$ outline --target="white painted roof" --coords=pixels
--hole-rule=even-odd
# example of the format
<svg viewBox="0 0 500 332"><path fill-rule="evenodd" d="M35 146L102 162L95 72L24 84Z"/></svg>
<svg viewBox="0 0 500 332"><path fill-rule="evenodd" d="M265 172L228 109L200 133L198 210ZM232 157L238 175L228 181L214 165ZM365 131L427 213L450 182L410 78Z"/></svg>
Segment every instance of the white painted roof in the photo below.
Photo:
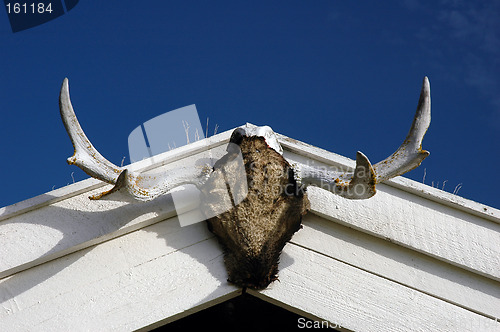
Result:
<svg viewBox="0 0 500 332"><path fill-rule="evenodd" d="M500 331L500 301L500 211L402 177L377 185L377 194L369 200L351 201L317 188L308 188L311 211L304 219L304 226L285 247L280 263L279 281L262 292L248 291L253 295L309 317L329 321L348 330L362 331L415 330L450 331ZM203 222L181 228L170 196L166 195L153 201L130 203L109 200L91 201L87 197L108 185L93 179L88 179L10 206L0 208L0 325L7 330L134 330L163 324L241 294L241 290L227 283L220 246ZM196 158L196 154L212 149L214 156L222 156L232 130L154 157L130 166L136 170L150 169L167 171ZM354 161L278 134L285 156L290 162L353 168Z"/></svg>

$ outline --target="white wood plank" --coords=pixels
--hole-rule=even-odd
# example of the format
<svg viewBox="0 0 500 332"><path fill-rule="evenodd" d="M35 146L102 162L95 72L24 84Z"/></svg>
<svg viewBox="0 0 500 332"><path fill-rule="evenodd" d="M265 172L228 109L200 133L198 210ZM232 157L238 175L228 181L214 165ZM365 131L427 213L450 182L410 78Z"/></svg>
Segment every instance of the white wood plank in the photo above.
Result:
<svg viewBox="0 0 500 332"><path fill-rule="evenodd" d="M79 195L0 222L0 242L4 245L0 246L0 278L1 278L64 255L126 233L147 225L175 215L175 209L170 197L166 196L152 202L129 204L124 202L110 201L92 201L88 199L89 191ZM102 188L93 192L98 193Z"/></svg>
<svg viewBox="0 0 500 332"><path fill-rule="evenodd" d="M22 214L62 200L83 193L88 192L97 188L103 187L106 184L97 179L89 178L51 191L22 201L5 207L0 207L0 222L6 219L15 217Z"/></svg>
<svg viewBox="0 0 500 332"><path fill-rule="evenodd" d="M496 208L458 196L448 192L441 190L401 176L400 176L383 183L389 186L394 187L412 194L446 205L450 207L485 219L500 224L500 210Z"/></svg>
<svg viewBox="0 0 500 332"><path fill-rule="evenodd" d="M312 214L307 214L304 219L302 230L295 234L290 242L320 253L361 269L412 288L489 317L500 317L500 283L496 281L462 269L414 251L327 220Z"/></svg>
<svg viewBox="0 0 500 332"><path fill-rule="evenodd" d="M0 209L0 279L31 267L127 233L175 215L175 207L189 211L194 203L185 203L190 206L174 206L171 195L165 195L151 202L129 202L118 194L113 194L100 201L89 201L89 196L108 190L112 187L95 179L87 179L79 182ZM129 165L128 170L144 172L167 172L172 169L203 166L207 158L220 158L225 152L225 146L232 132L231 130Z"/></svg>
<svg viewBox="0 0 500 332"><path fill-rule="evenodd" d="M280 265L279 282L274 282L268 289L258 292L249 291L259 297L281 303L282 306L309 313L313 317L318 317L335 325L355 331L500 331L500 323L444 301L394 282L293 244L288 244L285 248Z"/></svg>
<svg viewBox="0 0 500 332"><path fill-rule="evenodd" d="M311 203L311 211L326 218L391 241L412 249L499 281L500 278L500 225L467 213L462 212L391 187L380 184L376 196L366 200L348 200L318 188L309 188L308 192Z"/></svg>
<svg viewBox="0 0 500 332"><path fill-rule="evenodd" d="M496 208L458 196L406 178L399 176L384 182L385 185L397 188L412 194L450 207L500 224L500 210ZM285 151L284 156L294 162L298 155L301 163L305 160L308 165L315 164L326 166L332 166L338 169L353 171L355 164L355 160L325 150L277 133L277 135L280 143Z"/></svg>
<svg viewBox="0 0 500 332"><path fill-rule="evenodd" d="M59 199L54 203L48 205L40 203L36 208L24 213L12 213L13 217L4 220L0 222L0 278L4 277L61 256L136 230L175 215L176 211L171 195L165 195L149 202L134 201L129 203L117 194L110 195L109 199L95 201L89 200L88 196L110 189L110 185L89 191L85 191L75 196L69 194L67 199ZM200 167L197 163L208 155L205 151L176 161L154 169L154 173L160 171L164 172L181 167ZM209 151L215 157L219 157L225 153L225 146L219 146Z"/></svg>
<svg viewBox="0 0 500 332"><path fill-rule="evenodd" d="M0 325L4 331L132 331L161 321L167 322L192 312L192 308L201 308L214 304L220 299L238 295L240 291L226 282L227 276L220 247L202 223L182 228L174 218L101 244L91 247L0 280Z"/></svg>
<svg viewBox="0 0 500 332"><path fill-rule="evenodd" d="M357 229L353 232L335 224L321 229L307 227L292 240L321 254L292 245L286 247L282 260L281 283L277 282L258 296L267 296L317 317L327 318L353 330L498 330L498 323L471 311L498 317L498 296L495 281L500 277L500 211L402 178L378 186L378 195L367 201L350 201L315 188L309 190L313 212L327 219ZM108 330L131 330L175 319L206 306L238 294L238 290L227 284L220 250L203 223L184 228L170 221L153 224L176 214L168 195L149 203L129 203L117 201L88 201L87 196L104 188L94 180L86 180L0 210L0 279L0 321L0 325L25 330L51 330L55 327L70 330L79 327L92 330L105 325ZM301 162L315 162L342 167L353 167L353 160L280 136L287 158ZM208 149L201 142L131 166L138 169L170 169L196 159L195 154ZM231 130L213 138L208 147L218 147L230 138ZM395 242L389 244L370 235ZM456 266L448 269L444 261ZM357 256L349 255L351 249Z"/></svg>
<svg viewBox="0 0 500 332"><path fill-rule="evenodd" d="M165 218L172 216L172 207L167 204L165 210L157 209L154 204L130 207L134 211L143 211L143 215L116 229L116 221L120 216L120 202L111 203L107 202L97 208L99 213L88 213L84 216L78 213L82 208L87 212L94 202L88 201L87 196L92 193L85 190L100 187L94 180L86 180L79 183L0 210L0 219L5 219L0 224L0 242L6 244L0 248L0 278L29 267L99 242L125 233ZM338 218L354 227L363 228L368 232L397 242L437 257L443 254L443 259L466 267L498 278L498 261L484 260L483 256L494 257L498 252L495 248L498 232L486 232L492 236L483 236L485 232L480 232L472 240L469 236L464 242L464 235L475 231L478 227L458 227L459 236L455 236L456 230L453 225L441 230L441 225L422 223L413 224L409 219L401 226L401 220L393 224L387 223L381 226L379 222L354 224L351 220L372 213L374 209L365 209L383 196L384 186L380 185L379 194L367 201L348 201L337 198L329 199L332 195L324 192L312 199L313 211L333 219ZM211 138L209 143L198 142L155 157L155 161L147 160L131 165L132 168L143 169L161 166L166 171L183 163L181 159L210 147L218 147L228 139L232 130ZM353 161L334 154L279 135L286 148L303 154L295 157L305 162L310 158L338 165L347 165ZM447 216L442 224L447 224L448 218L468 218L469 214L459 214L453 207L447 210L437 209L437 215L431 207L424 219L428 220L442 214ZM432 237L437 233L423 234L421 229L414 232L412 228L419 228L444 232L446 237L437 245ZM449 249L443 243L453 237L455 246L466 246L465 256L454 248ZM403 205L416 197L399 189L399 202ZM384 219L391 218L399 207L388 209ZM66 217L63 223L57 215L58 208ZM331 208L333 204L341 202L334 207L345 206L341 212ZM106 210L106 217L98 220L94 218ZM91 225L82 233L74 229L81 230L83 224ZM429 206L433 203L425 198L422 204ZM345 209L359 212L353 214L345 213ZM384 204L389 204L391 199L389 194ZM407 211L399 215L399 219L406 219L404 215ZM293 153L286 152L287 158L293 157ZM36 242L30 237L36 234ZM421 241L422 236L427 236L426 240ZM110 223L105 219L116 220ZM379 215L386 212L378 210ZM479 222L483 227L489 225ZM442 204L433 204L440 208ZM393 238L393 232L398 232ZM489 217L485 212L484 217Z"/></svg>
<svg viewBox="0 0 500 332"><path fill-rule="evenodd" d="M348 200L324 190L312 187L308 188L308 195L311 202L311 211L326 218L394 242L494 279L500 280L500 211L481 205L481 207L469 204L467 208L461 209L456 205L463 201L457 198L451 199L448 194L436 189L400 177L387 183L377 184L377 194L368 200ZM334 154L290 139L285 139L287 150L285 155L289 162L329 169L344 170L346 166L354 166L354 160L350 163Z"/></svg>
<svg viewBox="0 0 500 332"><path fill-rule="evenodd" d="M0 221L37 209L62 200L67 199L85 192L89 192L95 189L104 187L107 183L91 178L90 178L49 192L17 203L4 207L0 207ZM202 152L208 150L217 149L222 145L228 142L233 130L229 130L199 141L195 142L132 164L128 165L127 168L132 171L147 171L152 170Z"/></svg>

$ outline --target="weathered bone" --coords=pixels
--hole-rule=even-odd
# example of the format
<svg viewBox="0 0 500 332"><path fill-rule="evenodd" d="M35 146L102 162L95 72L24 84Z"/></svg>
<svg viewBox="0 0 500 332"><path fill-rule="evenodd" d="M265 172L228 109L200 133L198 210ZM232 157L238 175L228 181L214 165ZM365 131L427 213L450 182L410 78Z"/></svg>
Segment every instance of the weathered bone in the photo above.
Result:
<svg viewBox="0 0 500 332"><path fill-rule="evenodd" d="M374 169L376 176L376 182L380 183L386 180L403 174L419 166L424 159L430 155L430 152L422 150L422 141L431 121L431 109L430 86L428 78L424 77L423 83L415 116L409 132L406 138L401 145L391 156L380 162L374 165Z"/></svg>
<svg viewBox="0 0 500 332"><path fill-rule="evenodd" d="M79 123L76 116L70 100L68 79L65 78L61 88L59 102L61 118L74 147L74 155L67 159L68 164L72 164L76 165L89 175L97 179L115 185L112 189L95 196L89 197L92 199L99 199L113 192L120 191L125 193L136 199L145 201L153 199L167 192L176 187L186 184L193 184L198 186L203 182L204 178L201 170L196 168L181 168L162 175L160 179L154 176L146 175L128 171L125 167L119 167L110 162L101 155L93 146L86 136Z"/></svg>
<svg viewBox="0 0 500 332"><path fill-rule="evenodd" d="M360 152L357 153L355 172L347 172L323 170L307 165L296 165L294 168L296 176L300 183L306 187L310 185L317 186L349 199L367 199L376 193L375 184L405 173L417 167L429 155L428 151L422 150L421 146L423 138L430 123L430 84L425 76L416 113L410 131L401 146L389 157L373 166L365 155ZM92 145L84 133L77 119L70 101L69 93L68 80L64 79L60 95L60 105L61 117L75 149L75 154L68 159L68 163L76 165L93 177L115 185L110 191L91 197L93 199L98 199L110 193L117 191L125 192L139 200L149 200L161 195L178 186L185 184L201 185L207 178L199 169L188 168L180 170L174 170L158 179L152 176L142 175L129 171L125 168L116 166L103 157ZM263 136L270 147L282 154L282 150L271 128L266 127L249 128L243 127L236 130L240 134L246 136Z"/></svg>
<svg viewBox="0 0 500 332"><path fill-rule="evenodd" d="M400 147L390 156L384 160L372 166L368 159L360 152L357 153L356 166L354 173L347 173L323 170L306 165L299 165L295 166L295 171L298 179L302 185L308 186L310 185L317 186L349 199L365 199L371 197L376 193L375 184L403 174L419 166L422 161L431 153L422 149L421 145L424 136L430 124L431 117L430 112L430 86L428 78L424 77L423 83L415 116L410 131Z"/></svg>

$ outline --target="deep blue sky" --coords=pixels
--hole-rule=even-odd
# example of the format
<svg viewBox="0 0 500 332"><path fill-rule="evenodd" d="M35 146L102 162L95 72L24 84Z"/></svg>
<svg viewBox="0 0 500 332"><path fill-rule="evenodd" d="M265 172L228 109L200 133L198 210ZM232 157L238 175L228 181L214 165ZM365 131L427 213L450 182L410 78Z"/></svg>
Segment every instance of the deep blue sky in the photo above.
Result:
<svg viewBox="0 0 500 332"><path fill-rule="evenodd" d="M0 8L0 127L2 187L0 206L8 205L72 183L71 172L77 181L88 177L76 167L67 165L65 160L74 152L58 113L58 94L63 77L69 77L72 101L84 130L100 152L117 165L128 154L127 137L139 124L167 111L195 103L203 123L209 116L211 132L217 123L220 132L249 122L273 127L274 131L354 159L357 150L363 151L374 164L391 154L407 135L417 103L422 79L426 75L430 78L432 99L432 123L422 146L432 153L419 168L405 175L420 182L426 169L426 184L447 181L444 190L451 192L462 183L459 195L500 209L499 145L500 141L500 1L494 1L339 1L335 0L295 1L110 1L82 0L72 11L50 22L22 32L12 33L4 10Z"/></svg>

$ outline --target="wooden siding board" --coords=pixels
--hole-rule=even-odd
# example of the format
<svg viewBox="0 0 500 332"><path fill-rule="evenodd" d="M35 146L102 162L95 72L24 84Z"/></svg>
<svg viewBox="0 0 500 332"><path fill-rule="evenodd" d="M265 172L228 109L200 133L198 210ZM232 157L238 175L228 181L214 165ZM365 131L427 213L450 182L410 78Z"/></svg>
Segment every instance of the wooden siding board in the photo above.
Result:
<svg viewBox="0 0 500 332"><path fill-rule="evenodd" d="M391 186L412 194L453 208L491 221L500 224L500 210L459 196L401 176L384 181L384 185ZM317 164L344 170L353 170L355 166L355 160L339 155L280 134L277 134L279 141L283 148L285 157L293 160L295 156L299 156L299 162L306 161L307 164Z"/></svg>
<svg viewBox="0 0 500 332"><path fill-rule="evenodd" d="M302 230L293 237L291 242L374 274L460 306L491 318L500 317L500 283L496 281L433 258L390 242L327 220L313 214L305 216Z"/></svg>
<svg viewBox="0 0 500 332"><path fill-rule="evenodd" d="M500 225L428 200L407 193L391 187L379 185L379 190L375 196L367 200L355 201L346 199L317 188L309 188L309 196L311 203L311 211L328 219L333 220L381 238L390 240L401 245L499 281L500 275Z"/></svg>
<svg viewBox="0 0 500 332"><path fill-rule="evenodd" d="M112 188L111 184L89 191L85 191L76 196L70 195L65 199L61 199L48 205L42 204L37 209L28 211L21 214L16 213L11 217L0 221L0 252L0 278L4 277L42 263L127 233L176 215L176 208L169 193L149 202L136 201L130 202L121 200L118 192L108 199L93 201L87 197ZM154 172L162 171L167 172L171 169L182 167L194 167L201 158L206 157L207 153L203 152L167 164L155 169ZM214 157L219 157L225 153L225 146L219 146L210 151Z"/></svg>
<svg viewBox="0 0 500 332"><path fill-rule="evenodd" d="M169 318L179 318L194 307L207 306L221 297L236 296L240 291L226 282L227 275L223 263L221 249L203 223L181 228L175 217L107 242L71 254L0 280L0 323L3 329L11 331L20 330L44 331L67 330L135 330Z"/></svg>
<svg viewBox="0 0 500 332"><path fill-rule="evenodd" d="M449 194L398 176L396 185L390 182L377 185L377 194L368 200L349 200L318 188L308 188L312 212L321 216L378 237L389 240L404 246L488 277L500 281L500 217L499 210L488 207L486 212L478 207L472 214L472 201L467 209L457 209L457 205L449 204ZM302 143L290 142L286 139L288 150L285 155L292 163L314 165L320 168L339 170L354 165L354 161L348 162L334 154ZM402 182L412 184L411 190L403 190ZM425 190L426 195L416 195L415 188Z"/></svg>
<svg viewBox="0 0 500 332"><path fill-rule="evenodd" d="M329 320L348 329L363 331L407 330L460 331L498 331L500 324L489 318L499 316L500 244L500 211L403 178L399 177L378 186L378 195L366 201L350 201L317 188L309 188L312 213L305 217L304 227L285 248L280 265L280 282L275 282L265 291L253 294L310 316ZM180 228L170 194L149 202L130 203L110 200L90 201L87 196L106 189L105 184L89 179L16 204L0 209L0 326L23 330L81 329L94 330L133 330L171 321L239 294L240 290L228 284L220 248L203 223ZM192 165L211 147L214 159L224 153L223 144L230 138L231 130L211 138L206 142L198 142L144 161L131 165L136 170L167 171L189 161ZM289 161L350 169L355 161L278 134Z"/></svg>
<svg viewBox="0 0 500 332"><path fill-rule="evenodd" d="M293 244L288 244L285 248L279 275L280 281L271 284L269 288L259 292L261 298L269 297L285 306L296 308L313 316L330 322L334 325L355 331L500 331L500 323L494 320L441 300L419 291L402 285L310 250Z"/></svg>

